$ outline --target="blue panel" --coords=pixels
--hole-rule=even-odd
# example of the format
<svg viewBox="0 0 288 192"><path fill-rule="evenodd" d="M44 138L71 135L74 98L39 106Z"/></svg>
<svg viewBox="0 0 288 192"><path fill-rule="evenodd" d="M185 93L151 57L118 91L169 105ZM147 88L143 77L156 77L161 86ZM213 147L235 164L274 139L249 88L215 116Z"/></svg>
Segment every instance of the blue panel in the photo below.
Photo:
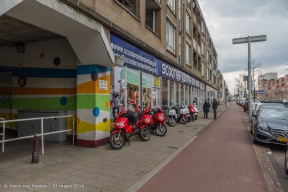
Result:
<svg viewBox="0 0 288 192"><path fill-rule="evenodd" d="M94 72L94 71L98 73L109 71L111 70L109 69L111 68L102 66L96 65L80 65L82 66L77 66L77 75L86 74L90 74Z"/></svg>

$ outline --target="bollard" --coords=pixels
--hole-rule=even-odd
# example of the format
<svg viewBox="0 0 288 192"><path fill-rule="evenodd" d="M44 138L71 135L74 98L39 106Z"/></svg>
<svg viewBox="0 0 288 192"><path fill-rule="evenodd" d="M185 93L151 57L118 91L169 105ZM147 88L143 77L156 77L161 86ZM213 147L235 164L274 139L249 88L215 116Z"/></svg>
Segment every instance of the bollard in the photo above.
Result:
<svg viewBox="0 0 288 192"><path fill-rule="evenodd" d="M34 164L38 164L39 162L39 139L36 134L34 137L34 142L32 154L32 162L30 163Z"/></svg>

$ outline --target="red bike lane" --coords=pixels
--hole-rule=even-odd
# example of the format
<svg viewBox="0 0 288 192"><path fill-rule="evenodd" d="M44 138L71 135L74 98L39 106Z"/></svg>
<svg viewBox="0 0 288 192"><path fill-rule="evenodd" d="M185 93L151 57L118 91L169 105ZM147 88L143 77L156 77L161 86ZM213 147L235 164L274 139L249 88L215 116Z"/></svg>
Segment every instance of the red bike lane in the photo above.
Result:
<svg viewBox="0 0 288 192"><path fill-rule="evenodd" d="M240 108L234 103L216 120L195 140L188 146L153 177L141 187L138 191L143 192L150 191L163 191L167 192L171 191L175 191L216 192L238 192L249 191L258 192L267 191L262 173L259 166L251 141L240 112Z"/></svg>

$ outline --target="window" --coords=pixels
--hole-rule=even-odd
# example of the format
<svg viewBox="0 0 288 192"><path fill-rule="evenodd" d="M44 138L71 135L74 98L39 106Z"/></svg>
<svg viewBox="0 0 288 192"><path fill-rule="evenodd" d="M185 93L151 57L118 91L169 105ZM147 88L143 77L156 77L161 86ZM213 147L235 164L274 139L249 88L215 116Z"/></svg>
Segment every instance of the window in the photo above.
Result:
<svg viewBox="0 0 288 192"><path fill-rule="evenodd" d="M207 68L207 73L206 77L208 81L210 78L209 79L210 74L210 71L208 67Z"/></svg>
<svg viewBox="0 0 288 192"><path fill-rule="evenodd" d="M136 2L140 0L117 0L116 0L117 2L126 8L126 10L127 10L134 15L138 17L139 17L139 13L137 13L138 8L137 10L136 6L139 6L139 3Z"/></svg>
<svg viewBox="0 0 288 192"><path fill-rule="evenodd" d="M206 55L206 62L209 62L209 52L207 50Z"/></svg>
<svg viewBox="0 0 288 192"><path fill-rule="evenodd" d="M169 19L167 19L166 24L166 48L171 52L174 54L175 54L175 28L173 24L171 23Z"/></svg>
<svg viewBox="0 0 288 192"><path fill-rule="evenodd" d="M205 62L201 61L202 62L201 67L202 65L201 69L202 67L201 72L202 75L204 78L205 74L205 70L204 63Z"/></svg>
<svg viewBox="0 0 288 192"><path fill-rule="evenodd" d="M182 4L181 6L181 1L178 1L178 27L180 31L181 29L182 24L181 19L182 15L181 12L181 8Z"/></svg>
<svg viewBox="0 0 288 192"><path fill-rule="evenodd" d="M179 41L178 46L179 44L178 51L178 63L180 66L182 62L181 59L182 61L181 56L181 51L182 45L181 40L182 42L182 37L183 36L179 35Z"/></svg>
<svg viewBox="0 0 288 192"><path fill-rule="evenodd" d="M190 36L191 32L191 29L190 25L191 21L191 17L189 13L186 11L186 31Z"/></svg>
<svg viewBox="0 0 288 192"><path fill-rule="evenodd" d="M146 10L146 19L145 23L146 21L146 26L150 28L151 30L155 32L155 10Z"/></svg>
<svg viewBox="0 0 288 192"><path fill-rule="evenodd" d="M191 46L186 42L186 64L190 66L191 66L190 57Z"/></svg>
<svg viewBox="0 0 288 192"><path fill-rule="evenodd" d="M175 0L166 0L168 6L171 10L174 14L175 12Z"/></svg>

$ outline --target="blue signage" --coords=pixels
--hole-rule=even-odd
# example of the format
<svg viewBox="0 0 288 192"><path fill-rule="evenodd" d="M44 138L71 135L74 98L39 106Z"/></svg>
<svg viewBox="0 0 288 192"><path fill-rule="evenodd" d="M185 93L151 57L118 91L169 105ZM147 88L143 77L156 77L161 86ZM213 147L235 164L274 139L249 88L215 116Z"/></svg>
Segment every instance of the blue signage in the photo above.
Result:
<svg viewBox="0 0 288 192"><path fill-rule="evenodd" d="M110 39L111 37L111 47L115 55L119 57L123 58L125 66L136 69L155 74L155 75L164 77L171 80L183 83L200 88L200 89L205 90L205 84L201 82L189 75L164 62L158 59L152 55L143 51L118 37L112 34L111 33Z"/></svg>
<svg viewBox="0 0 288 192"><path fill-rule="evenodd" d="M124 59L124 65L133 68L141 70L158 75L159 75L156 70L156 61L157 59L153 56L141 50L127 42L123 40L112 34L111 35L111 47L114 52L115 55Z"/></svg>
<svg viewBox="0 0 288 192"><path fill-rule="evenodd" d="M228 92L225 92L225 96L227 97L228 96Z"/></svg>
<svg viewBox="0 0 288 192"><path fill-rule="evenodd" d="M258 94L263 95L264 94L264 90L259 90Z"/></svg>

